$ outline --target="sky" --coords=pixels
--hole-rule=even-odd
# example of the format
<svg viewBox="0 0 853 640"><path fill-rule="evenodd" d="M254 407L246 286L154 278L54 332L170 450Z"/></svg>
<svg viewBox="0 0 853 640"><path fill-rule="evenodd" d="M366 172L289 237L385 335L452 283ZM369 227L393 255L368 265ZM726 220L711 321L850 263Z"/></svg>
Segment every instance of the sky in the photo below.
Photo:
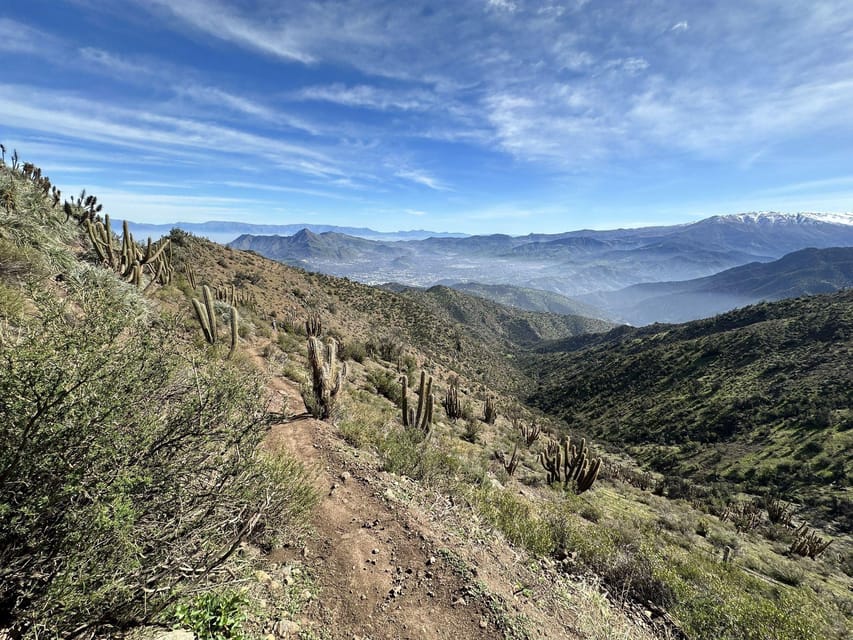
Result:
<svg viewBox="0 0 853 640"><path fill-rule="evenodd" d="M230 220L268 224L306 223L363 226L386 231L406 229L516 234L683 223L714 215L756 210L853 212L853 2L842 0L601 1L597 0L296 1L244 0L2 0L0 14L0 143L41 167L67 195L86 187L114 217L143 222Z"/></svg>

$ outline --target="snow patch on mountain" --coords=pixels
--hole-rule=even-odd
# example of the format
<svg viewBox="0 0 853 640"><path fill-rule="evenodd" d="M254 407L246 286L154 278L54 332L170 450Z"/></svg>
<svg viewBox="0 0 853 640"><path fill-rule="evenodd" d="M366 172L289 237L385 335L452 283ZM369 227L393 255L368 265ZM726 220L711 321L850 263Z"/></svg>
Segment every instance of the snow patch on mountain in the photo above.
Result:
<svg viewBox="0 0 853 640"><path fill-rule="evenodd" d="M821 213L811 212L789 213L769 212L761 211L719 216L714 216L712 219L722 222L736 222L748 224L768 225L779 224L812 224L816 223L835 224L853 226L853 213Z"/></svg>

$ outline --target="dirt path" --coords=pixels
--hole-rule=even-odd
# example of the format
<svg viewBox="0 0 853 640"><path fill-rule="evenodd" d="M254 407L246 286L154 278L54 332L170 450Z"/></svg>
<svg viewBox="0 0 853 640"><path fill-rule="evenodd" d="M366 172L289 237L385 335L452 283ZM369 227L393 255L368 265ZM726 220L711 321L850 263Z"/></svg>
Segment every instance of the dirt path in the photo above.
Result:
<svg viewBox="0 0 853 640"><path fill-rule="evenodd" d="M280 404L272 410L281 411L280 399L286 399L289 412L297 414L295 418L273 426L266 444L274 450L285 450L318 471L317 484L322 499L313 517L314 534L304 549L276 549L268 560L283 563L297 559L304 563L320 588L318 599L304 612L308 619L331 631L332 637L363 640L394 639L480 639L501 638L505 636L490 620L490 613L484 603L470 596L470 584L450 566L439 552L440 541L376 492L375 483L364 471L347 465L336 452L338 442L331 425L306 416L298 388L289 380L273 376L270 385ZM252 358L266 370L266 362L256 353Z"/></svg>

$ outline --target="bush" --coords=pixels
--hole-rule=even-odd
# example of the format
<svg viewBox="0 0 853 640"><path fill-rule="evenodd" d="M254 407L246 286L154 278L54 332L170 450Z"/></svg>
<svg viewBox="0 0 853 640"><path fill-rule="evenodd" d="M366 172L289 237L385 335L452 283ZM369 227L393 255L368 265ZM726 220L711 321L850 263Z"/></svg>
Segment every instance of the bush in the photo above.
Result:
<svg viewBox="0 0 853 640"><path fill-rule="evenodd" d="M181 627L192 631L199 640L241 640L245 637L241 628L247 616L244 610L247 604L246 594L234 591L228 591L223 593L208 592L197 596L191 603L183 603L176 606L174 616L176 623Z"/></svg>
<svg viewBox="0 0 853 640"><path fill-rule="evenodd" d="M136 294L104 273L98 274L100 287L82 282L63 303L51 293L35 294L36 320L29 326L0 333L0 480L0 626L11 626L13 633L52 637L110 626L122 628L153 618L173 599L175 587L220 568L242 541L253 534L267 541L284 537L314 500L299 465L279 465L277 474L258 458L258 445L266 432L263 382L257 375L240 370L232 363L179 356L175 336L145 319L146 310Z"/></svg>

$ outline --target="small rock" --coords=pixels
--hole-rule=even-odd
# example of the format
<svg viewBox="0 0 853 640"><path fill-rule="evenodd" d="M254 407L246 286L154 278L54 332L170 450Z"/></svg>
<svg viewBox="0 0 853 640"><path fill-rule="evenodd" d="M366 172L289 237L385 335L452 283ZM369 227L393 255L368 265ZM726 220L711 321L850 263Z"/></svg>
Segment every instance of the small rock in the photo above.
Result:
<svg viewBox="0 0 853 640"><path fill-rule="evenodd" d="M435 593L432 591L427 591L426 593L428 597L435 597Z"/></svg>
<svg viewBox="0 0 853 640"><path fill-rule="evenodd" d="M309 589L305 589L302 593L301 596L303 601L309 601L313 599L313 594Z"/></svg>
<svg viewBox="0 0 853 640"><path fill-rule="evenodd" d="M301 628L297 622L290 620L279 620L273 625L273 630L278 637L285 638L296 638L300 632Z"/></svg>
<svg viewBox="0 0 853 640"><path fill-rule="evenodd" d="M451 603L454 606L459 605L463 606L467 606L467 602L465 598L461 597Z"/></svg>
<svg viewBox="0 0 853 640"><path fill-rule="evenodd" d="M427 566L435 564L436 560L437 559L433 556L430 556L427 561Z"/></svg>
<svg viewBox="0 0 853 640"><path fill-rule="evenodd" d="M351 478L351 474L349 472L345 471L341 473L339 477L341 481L345 483Z"/></svg>
<svg viewBox="0 0 853 640"><path fill-rule="evenodd" d="M481 619L479 624L480 628L485 629L488 627L488 623L485 619Z"/></svg>
<svg viewBox="0 0 853 640"><path fill-rule="evenodd" d="M172 630L174 631L162 632L155 636L155 640L194 640L196 635L192 632L184 630Z"/></svg>
<svg viewBox="0 0 853 640"><path fill-rule="evenodd" d="M270 583L272 580L271 576L266 572L261 570L257 570L254 575L257 581L262 584L266 585Z"/></svg>
<svg viewBox="0 0 853 640"><path fill-rule="evenodd" d="M379 552L380 552L378 548L374 548L371 553L374 555L379 554Z"/></svg>
<svg viewBox="0 0 853 640"><path fill-rule="evenodd" d="M382 496L387 500L391 501L396 499L396 496L394 492L389 488L390 489L386 489Z"/></svg>
<svg viewBox="0 0 853 640"><path fill-rule="evenodd" d="M282 583L277 580L274 580L274 579L269 582L268 587L271 591L276 592L283 590L283 586Z"/></svg>

